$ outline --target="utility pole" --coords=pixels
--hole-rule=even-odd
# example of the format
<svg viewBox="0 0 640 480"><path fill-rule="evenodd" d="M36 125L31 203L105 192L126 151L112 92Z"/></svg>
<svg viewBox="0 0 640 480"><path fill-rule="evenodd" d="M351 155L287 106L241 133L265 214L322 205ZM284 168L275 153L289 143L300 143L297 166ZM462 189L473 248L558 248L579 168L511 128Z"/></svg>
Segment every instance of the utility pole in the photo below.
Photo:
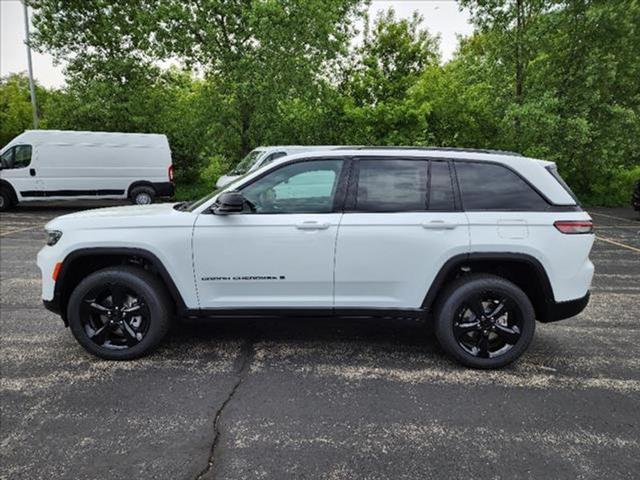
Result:
<svg viewBox="0 0 640 480"><path fill-rule="evenodd" d="M31 51L30 44L29 23L28 8L25 0L23 1L25 24L25 31L26 35L25 39L25 43L27 50L28 73L33 117L33 125L34 129L38 129L38 118L36 98L33 74Z"/></svg>

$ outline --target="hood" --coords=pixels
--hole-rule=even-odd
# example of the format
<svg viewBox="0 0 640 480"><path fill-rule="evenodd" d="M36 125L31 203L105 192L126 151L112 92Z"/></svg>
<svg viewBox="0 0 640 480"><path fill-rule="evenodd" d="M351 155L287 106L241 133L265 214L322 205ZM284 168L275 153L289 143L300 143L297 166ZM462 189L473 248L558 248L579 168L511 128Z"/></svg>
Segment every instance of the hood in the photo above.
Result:
<svg viewBox="0 0 640 480"><path fill-rule="evenodd" d="M149 205L113 207L94 209L69 214L58 217L49 222L45 227L46 229L69 230L81 229L124 228L146 227L168 225L182 224L191 222L186 218L191 216L190 212L180 211L174 209L175 202Z"/></svg>

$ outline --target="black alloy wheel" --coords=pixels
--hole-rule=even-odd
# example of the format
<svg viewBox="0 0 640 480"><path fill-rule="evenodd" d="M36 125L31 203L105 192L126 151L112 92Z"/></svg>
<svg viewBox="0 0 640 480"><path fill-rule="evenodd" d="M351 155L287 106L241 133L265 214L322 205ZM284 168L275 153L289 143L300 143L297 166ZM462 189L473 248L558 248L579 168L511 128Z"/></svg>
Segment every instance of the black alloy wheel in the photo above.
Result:
<svg viewBox="0 0 640 480"><path fill-rule="evenodd" d="M71 331L78 342L90 353L104 359L113 360L127 360L137 358L147 354L157 347L169 330L174 312L174 305L171 298L160 278L148 271L138 267L124 265L105 268L92 273L81 281L71 294L67 307L67 317Z"/></svg>
<svg viewBox="0 0 640 480"><path fill-rule="evenodd" d="M525 352L534 336L535 328L535 313L529 298L518 286L504 278L488 274L467 274L451 282L439 298L435 313L435 329L438 340L444 350L462 364L474 368L489 369L502 367L516 360Z"/></svg>
<svg viewBox="0 0 640 480"><path fill-rule="evenodd" d="M497 292L489 291L483 291L470 297L457 311L453 326L454 334L459 346L471 355L481 358L493 358L504 354L516 345L522 334L521 313L513 300L506 296Z"/></svg>
<svg viewBox="0 0 640 480"><path fill-rule="evenodd" d="M81 315L82 326L89 339L94 343L104 348L115 350L129 348L141 342L149 330L150 320L149 310L144 301L137 293L117 283L113 283L99 287L87 292L82 300Z"/></svg>

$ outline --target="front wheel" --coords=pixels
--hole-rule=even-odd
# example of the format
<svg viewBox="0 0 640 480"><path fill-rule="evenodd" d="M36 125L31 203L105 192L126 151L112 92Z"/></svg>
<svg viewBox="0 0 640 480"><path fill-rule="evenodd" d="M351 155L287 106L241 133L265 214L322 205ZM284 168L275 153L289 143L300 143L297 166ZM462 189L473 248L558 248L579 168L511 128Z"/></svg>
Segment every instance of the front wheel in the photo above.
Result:
<svg viewBox="0 0 640 480"><path fill-rule="evenodd" d="M154 349L165 336L170 326L172 309L167 292L158 278L146 271L135 267L124 266L119 268L108 268L92 273L79 283L71 295L67 308L69 324L74 337L88 352L101 358L111 360L128 360L145 355Z"/></svg>
<svg viewBox="0 0 640 480"><path fill-rule="evenodd" d="M481 274L466 275L456 280L445 290L436 310L436 335L442 347L447 353L466 366L483 369L500 368L518 359L527 349L533 337L535 329L535 315L533 307L527 295L512 282L497 276Z"/></svg>
<svg viewBox="0 0 640 480"><path fill-rule="evenodd" d="M9 191L5 188L1 188L0 191L0 211L4 212L10 210L13 206L13 199Z"/></svg>

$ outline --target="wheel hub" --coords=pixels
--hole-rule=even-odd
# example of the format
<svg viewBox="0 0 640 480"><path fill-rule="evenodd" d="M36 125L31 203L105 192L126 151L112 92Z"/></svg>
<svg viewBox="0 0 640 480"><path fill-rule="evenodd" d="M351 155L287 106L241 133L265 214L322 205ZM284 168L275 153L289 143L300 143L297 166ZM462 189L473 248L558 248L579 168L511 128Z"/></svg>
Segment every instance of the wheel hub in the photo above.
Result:
<svg viewBox="0 0 640 480"><path fill-rule="evenodd" d="M91 340L101 346L111 349L120 349L129 348L142 341L149 327L149 311L144 301L133 292L118 285L108 285L88 294L84 300L83 322L85 326L85 331Z"/></svg>
<svg viewBox="0 0 640 480"><path fill-rule="evenodd" d="M489 358L502 355L512 348L518 340L521 332L519 312L512 301L501 293L490 291L485 291L471 296L462 304L457 313L454 325L454 334L459 345L468 353L476 357Z"/></svg>

